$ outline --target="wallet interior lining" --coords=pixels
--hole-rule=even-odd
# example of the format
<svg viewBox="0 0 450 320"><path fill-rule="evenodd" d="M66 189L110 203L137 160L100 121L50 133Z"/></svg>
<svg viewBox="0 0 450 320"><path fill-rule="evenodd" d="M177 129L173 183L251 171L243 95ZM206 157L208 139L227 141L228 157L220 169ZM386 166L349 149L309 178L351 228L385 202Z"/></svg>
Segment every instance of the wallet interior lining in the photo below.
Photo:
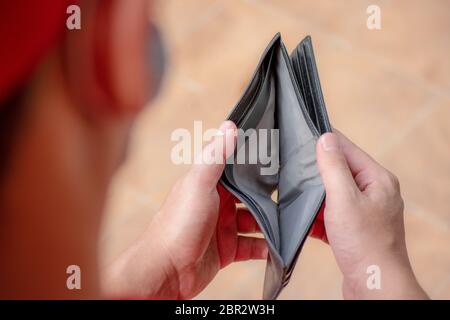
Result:
<svg viewBox="0 0 450 320"><path fill-rule="evenodd" d="M287 267L292 261L305 236L323 198L323 189L315 162L315 143L319 133L309 116L310 112L304 103L296 84L295 76L285 49L280 40L266 54L252 82L258 79L258 85L253 84L253 88L246 99L247 104L235 109L230 118L236 122L238 128L249 129L279 129L279 145L271 145L271 151L277 152L280 167L278 173L264 177L260 173L263 164L240 164L228 165L224 173L235 190L243 196L247 201L261 226L268 241ZM256 144L249 137L245 142L237 146L236 155L241 150L251 150ZM272 201L271 194L278 188L278 202Z"/></svg>
<svg viewBox="0 0 450 320"><path fill-rule="evenodd" d="M322 92L313 50L312 45L311 37L307 36L292 53L292 63L296 78L301 89L301 93L307 109L313 122L320 134L331 131L331 127L328 118Z"/></svg>
<svg viewBox="0 0 450 320"><path fill-rule="evenodd" d="M319 134L311 119L310 115L302 98L284 45L281 42L276 66L277 84L277 115L280 133L280 166L278 186L278 201L280 236L280 255L287 266L294 260L297 251L309 231L310 226L322 201L324 191L316 164L315 144Z"/></svg>
<svg viewBox="0 0 450 320"><path fill-rule="evenodd" d="M278 220L277 204L271 199L271 195L277 187L278 181L278 172L272 175L262 175L260 170L264 167L260 162L253 164L249 163L249 159L247 157L245 164L236 164L226 167L225 174L228 179L233 186L245 199L249 199L250 209L256 215L255 217L260 225L263 232L270 245L278 252L280 248L280 240ZM260 142L257 134L259 129L272 129L276 127L275 111L275 85L272 72L273 55L274 51L270 51L254 79L259 79L259 85L253 87L258 89L250 93L251 99L246 99L249 103L242 115L236 114L235 122L238 128L245 130L254 129L254 134L247 137L241 143L239 138L238 143L234 156L235 164L242 153L246 155L254 154L258 152L257 148ZM271 140L265 141L270 147L269 152L278 152L278 145L272 145Z"/></svg>

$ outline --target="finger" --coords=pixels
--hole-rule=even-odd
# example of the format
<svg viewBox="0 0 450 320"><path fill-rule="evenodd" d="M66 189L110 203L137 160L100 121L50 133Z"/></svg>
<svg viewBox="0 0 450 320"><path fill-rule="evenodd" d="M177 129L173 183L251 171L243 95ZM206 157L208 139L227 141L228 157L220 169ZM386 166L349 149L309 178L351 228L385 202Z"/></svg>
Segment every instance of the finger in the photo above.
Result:
<svg viewBox="0 0 450 320"><path fill-rule="evenodd" d="M268 254L268 249L266 240L264 239L252 237L238 236L237 248L235 257L234 261L241 261L262 259L266 259Z"/></svg>
<svg viewBox="0 0 450 320"><path fill-rule="evenodd" d="M244 208L238 208L237 211L237 228L239 233L254 233L259 232L261 231L259 226L255 219L248 209Z"/></svg>
<svg viewBox="0 0 450 320"><path fill-rule="evenodd" d="M220 201L219 208L219 214L218 221L216 227L216 236L217 248L219 253L220 261L221 268L222 268L234 261L234 256L235 252L231 248L236 248L237 244L237 236L236 215L236 211L235 202L229 200L225 202Z"/></svg>
<svg viewBox="0 0 450 320"><path fill-rule="evenodd" d="M309 235L314 238L324 241L326 243L328 243L324 221L324 208L325 206L323 205L320 210L311 228L310 233Z"/></svg>
<svg viewBox="0 0 450 320"><path fill-rule="evenodd" d="M237 213L236 204L233 200L230 193L223 188L221 189L218 186L218 190L225 190L227 193L223 195L223 191L219 191L220 200L219 205L219 218L217 228L220 232L220 234L225 233L228 235L236 235L237 231L236 222L236 215Z"/></svg>
<svg viewBox="0 0 450 320"><path fill-rule="evenodd" d="M217 186L217 190L219 194L221 200L227 201L231 200L235 203L241 203L240 199L238 199L235 195L230 192L220 183L218 183Z"/></svg>
<svg viewBox="0 0 450 320"><path fill-rule="evenodd" d="M236 127L234 123L230 121L225 121L220 126L218 135L214 139L212 142L205 146L200 154L196 156L195 162L189 173L197 183L195 184L196 188L207 191L213 190L216 186L224 169L227 158L233 154L236 142Z"/></svg>
<svg viewBox="0 0 450 320"><path fill-rule="evenodd" d="M239 204L243 202L242 201L234 195L232 195L232 197L235 203Z"/></svg>
<svg viewBox="0 0 450 320"><path fill-rule="evenodd" d="M220 183L219 182L216 186L217 191L219 195L221 203L222 202L227 202L231 200L235 201L234 200L233 198L234 196Z"/></svg>
<svg viewBox="0 0 450 320"><path fill-rule="evenodd" d="M326 243L328 243L326 235L324 221L315 221L311 228L310 234L309 235L310 237L324 241Z"/></svg>
<svg viewBox="0 0 450 320"><path fill-rule="evenodd" d="M380 172L384 172L385 170L382 166L375 161L372 157L362 150L336 129L336 133L339 139L342 151L344 154L351 172L358 187L360 191L365 191L369 185L371 185L379 176Z"/></svg>
<svg viewBox="0 0 450 320"><path fill-rule="evenodd" d="M356 185L353 177L339 143L339 140L337 135L333 133L326 133L319 138L316 149L318 166L327 194L328 199L333 198L338 199L344 197L354 197L359 191Z"/></svg>
<svg viewBox="0 0 450 320"><path fill-rule="evenodd" d="M333 131L338 137L341 149L345 156L349 167L354 176L363 171L369 168L379 169L382 168L371 156L361 149L351 141L344 135L339 131L333 128Z"/></svg>

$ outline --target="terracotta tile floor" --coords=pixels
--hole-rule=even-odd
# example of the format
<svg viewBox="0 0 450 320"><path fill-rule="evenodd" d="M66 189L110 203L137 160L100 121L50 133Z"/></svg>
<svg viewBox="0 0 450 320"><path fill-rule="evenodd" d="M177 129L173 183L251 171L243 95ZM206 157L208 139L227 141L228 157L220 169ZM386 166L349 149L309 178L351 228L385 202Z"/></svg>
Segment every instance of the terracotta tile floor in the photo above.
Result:
<svg viewBox="0 0 450 320"><path fill-rule="evenodd" d="M399 176L406 204L405 216L408 248L417 277L432 298L450 298L450 63L448 57L450 50L450 2L445 0L427 1L378 1L374 0L326 1L288 1L164 0L156 2L154 13L165 38L170 58L170 65L162 93L138 120L133 133L129 159L117 175L112 186L101 245L106 262L111 260L141 232L161 204L171 185L188 167L172 165L169 156L173 144L170 140L171 131L181 127L192 129L194 120L203 120L205 128L216 127L234 105L248 82L262 51L275 32L280 31L289 51L307 34L312 35L324 93L332 123ZM291 282L280 298L290 299L341 299L341 277L329 248L317 240L307 240ZM244 262L227 267L198 298L211 298L260 299L265 262ZM366 28L366 9L369 4L379 4L382 16L382 30L371 31Z"/></svg>

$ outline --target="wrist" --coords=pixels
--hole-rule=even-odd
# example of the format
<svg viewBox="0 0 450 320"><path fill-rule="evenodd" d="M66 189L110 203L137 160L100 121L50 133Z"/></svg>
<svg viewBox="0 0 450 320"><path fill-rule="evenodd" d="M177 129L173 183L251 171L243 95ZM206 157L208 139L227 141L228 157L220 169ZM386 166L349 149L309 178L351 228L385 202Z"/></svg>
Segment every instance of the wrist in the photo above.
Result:
<svg viewBox="0 0 450 320"><path fill-rule="evenodd" d="M365 258L355 269L355 271L349 274L344 274L343 285L343 294L345 299L427 299L427 296L418 283L415 277L406 252L403 254L398 252L391 254L386 252L384 253L371 255Z"/></svg>
<svg viewBox="0 0 450 320"><path fill-rule="evenodd" d="M140 258L147 266L147 270L141 275L146 278L147 282L145 286L149 293L147 296L148 299L178 299L180 295L179 291L180 287L179 280L178 271L172 260L169 249L164 241L163 233L164 229L159 227L156 221L158 219L154 219L156 223L152 223L143 235L140 241L142 246L141 250L138 250L142 256Z"/></svg>
<svg viewBox="0 0 450 320"><path fill-rule="evenodd" d="M103 282L102 286L106 294L115 298L156 299L177 299L179 295L179 286L177 273L166 250L164 244L160 242L162 238L158 236L159 232L156 226L152 224L131 247L126 250L107 270Z"/></svg>

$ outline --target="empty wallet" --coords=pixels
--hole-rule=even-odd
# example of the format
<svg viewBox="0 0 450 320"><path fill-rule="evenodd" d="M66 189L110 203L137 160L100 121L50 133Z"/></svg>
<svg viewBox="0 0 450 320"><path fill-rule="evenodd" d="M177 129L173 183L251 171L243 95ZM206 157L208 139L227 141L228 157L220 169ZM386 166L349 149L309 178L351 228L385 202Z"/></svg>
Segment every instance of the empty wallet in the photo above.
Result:
<svg viewBox="0 0 450 320"><path fill-rule="evenodd" d="M239 139L234 153L227 162L220 180L221 184L247 207L256 220L268 244L269 252L265 274L263 299L276 299L289 280L304 242L324 201L325 191L317 168L315 148L317 140L321 134L331 131L320 84L311 39L308 35L289 56L278 32L274 37L265 50L249 85L228 118L243 132L252 132L258 138L253 140L250 134L245 134L243 139ZM240 162L236 161L240 151L245 151L249 154L261 145L261 141L266 143L270 152L277 160L276 171L263 174L263 170L268 167L267 161ZM268 130L277 129L278 140L269 135L257 135L263 129ZM256 151L257 157L261 155Z"/></svg>

